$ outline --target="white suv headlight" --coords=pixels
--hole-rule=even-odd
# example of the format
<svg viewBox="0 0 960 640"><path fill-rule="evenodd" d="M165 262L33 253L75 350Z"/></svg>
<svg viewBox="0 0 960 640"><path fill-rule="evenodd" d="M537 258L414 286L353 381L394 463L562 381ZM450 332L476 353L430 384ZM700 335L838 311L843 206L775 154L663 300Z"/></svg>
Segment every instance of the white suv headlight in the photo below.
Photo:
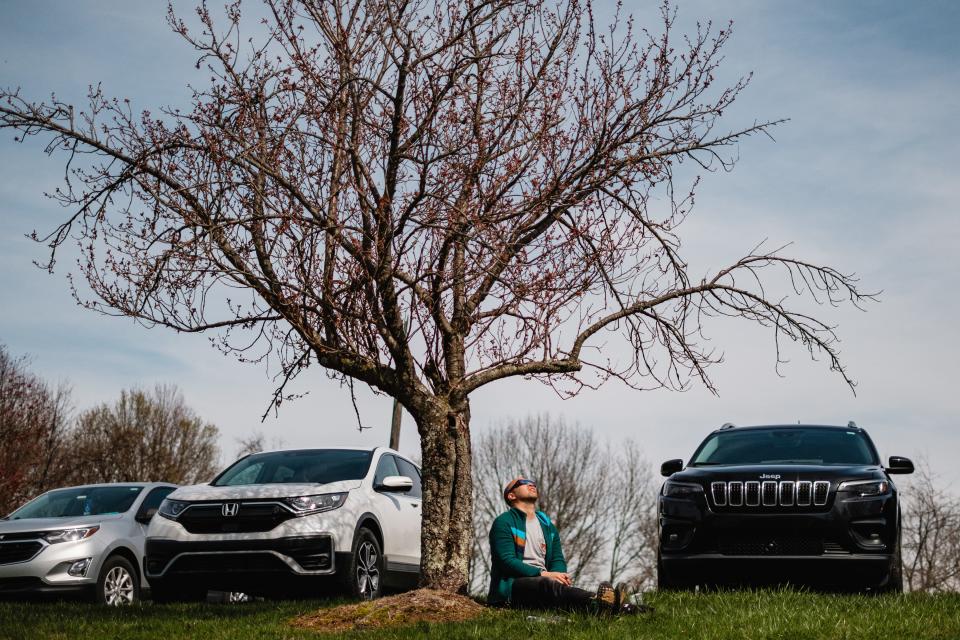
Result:
<svg viewBox="0 0 960 640"><path fill-rule="evenodd" d="M99 525L90 527L66 529L49 531L42 533L41 536L50 544L57 544L57 543L78 541L89 537L95 534L100 529Z"/></svg>
<svg viewBox="0 0 960 640"><path fill-rule="evenodd" d="M188 502L166 499L164 499L161 503L158 509L158 514L172 520L174 520L191 504Z"/></svg>
<svg viewBox="0 0 960 640"><path fill-rule="evenodd" d="M289 497L283 499L298 515L304 515L331 510L342 506L345 501L347 496L347 492L336 493L306 496Z"/></svg>

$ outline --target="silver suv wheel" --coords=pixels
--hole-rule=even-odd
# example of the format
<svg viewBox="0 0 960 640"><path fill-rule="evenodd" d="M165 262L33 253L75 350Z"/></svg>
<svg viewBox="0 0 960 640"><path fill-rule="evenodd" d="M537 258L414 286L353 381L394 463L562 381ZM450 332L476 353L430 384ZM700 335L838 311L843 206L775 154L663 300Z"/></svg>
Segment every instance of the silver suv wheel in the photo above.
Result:
<svg viewBox="0 0 960 640"><path fill-rule="evenodd" d="M133 604L139 601L139 578L130 562L122 556L115 555L107 559L101 570L96 589L96 597L98 601L109 606L121 606Z"/></svg>

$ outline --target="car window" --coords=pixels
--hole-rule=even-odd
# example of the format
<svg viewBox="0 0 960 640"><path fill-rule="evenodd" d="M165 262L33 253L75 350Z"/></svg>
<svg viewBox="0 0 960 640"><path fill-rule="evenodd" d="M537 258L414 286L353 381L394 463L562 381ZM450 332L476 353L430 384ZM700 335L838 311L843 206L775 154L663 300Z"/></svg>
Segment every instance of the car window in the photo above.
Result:
<svg viewBox="0 0 960 640"><path fill-rule="evenodd" d="M872 447L862 433L854 430L798 427L794 428L777 427L766 429L725 430L712 434L693 457L692 465L781 464L871 465L879 463Z"/></svg>
<svg viewBox="0 0 960 640"><path fill-rule="evenodd" d="M264 462L260 461L246 466L229 477L229 485L239 485L256 484L259 476L264 467Z"/></svg>
<svg viewBox="0 0 960 640"><path fill-rule="evenodd" d="M420 474L416 467L411 463L401 458L395 458L400 471L400 475L410 477L413 482L413 486L406 495L412 498L422 498L422 491Z"/></svg>
<svg viewBox="0 0 960 640"><path fill-rule="evenodd" d="M138 514L144 514L151 509L157 509L162 501L176 488L174 487L158 487L151 490L151 491L144 500L139 509Z"/></svg>
<svg viewBox="0 0 960 640"><path fill-rule="evenodd" d="M367 474L372 456L372 451L352 450L292 450L257 454L243 458L227 469L211 483L215 486L232 486L252 484L271 484L294 483L323 484L346 480L358 480L364 478Z"/></svg>
<svg viewBox="0 0 960 640"><path fill-rule="evenodd" d="M142 490L143 486L119 486L81 487L51 491L36 498L10 515L11 520L34 518L51 518L114 514L122 513L129 510Z"/></svg>
<svg viewBox="0 0 960 640"><path fill-rule="evenodd" d="M392 455L388 454L384 454L379 461L374 478L374 486L381 485L385 477L402 475L397 467L396 458Z"/></svg>

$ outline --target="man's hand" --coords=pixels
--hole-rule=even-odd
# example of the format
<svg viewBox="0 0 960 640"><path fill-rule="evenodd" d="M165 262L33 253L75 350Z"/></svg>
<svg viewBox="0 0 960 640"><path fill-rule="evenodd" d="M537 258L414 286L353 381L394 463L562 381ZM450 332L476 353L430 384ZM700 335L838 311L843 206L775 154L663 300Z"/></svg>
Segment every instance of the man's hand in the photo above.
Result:
<svg viewBox="0 0 960 640"><path fill-rule="evenodd" d="M543 571L541 573L541 577L546 577L557 581L567 586L572 586L572 581L567 573L555 572L549 572Z"/></svg>

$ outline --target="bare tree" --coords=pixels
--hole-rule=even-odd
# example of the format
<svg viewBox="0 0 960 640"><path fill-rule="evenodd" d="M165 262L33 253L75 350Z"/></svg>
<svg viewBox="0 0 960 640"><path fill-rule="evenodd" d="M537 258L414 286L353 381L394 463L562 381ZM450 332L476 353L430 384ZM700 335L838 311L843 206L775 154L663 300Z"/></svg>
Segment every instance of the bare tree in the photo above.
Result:
<svg viewBox="0 0 960 640"><path fill-rule="evenodd" d="M564 551L570 565L570 572L575 580L585 573L590 573L599 558L605 539L604 525L601 520L606 515L609 471L607 454L591 431L567 424L560 418L541 415L501 425L481 434L477 441L474 454L477 468L484 470L475 477L475 537L476 575L489 569L487 533L494 518L507 509L502 494L503 484L518 475L535 479L543 489L538 507L550 516L562 533ZM476 578L474 588L482 586L483 578Z"/></svg>
<svg viewBox="0 0 960 640"><path fill-rule="evenodd" d="M656 558L659 530L657 511L658 485L651 472L651 465L636 442L629 440L616 448L609 460L613 468L607 513L608 525L605 529L608 537L607 548L609 573L607 578L611 583L627 582L636 591L654 586L656 579Z"/></svg>
<svg viewBox="0 0 960 640"><path fill-rule="evenodd" d="M196 50L212 81L192 94L192 108L135 113L128 100L108 98L95 86L82 110L62 101L32 102L15 89L0 92L0 127L49 138L48 150L66 153L70 180L53 196L73 213L50 236L35 236L51 247L50 268L60 246L76 238L84 258L78 268L93 294L77 300L93 309L187 332L217 331L221 348L248 360L277 356L282 368L272 405L287 399L286 383L314 363L349 385L358 380L399 400L418 425L424 462L423 583L436 589L461 590L466 587L473 507L469 396L480 387L509 377L534 377L569 395L613 377L639 388L683 388L693 379L712 387L706 368L719 359L699 342L701 324L714 315L742 318L769 327L778 341L797 340L852 384L837 354L833 327L794 307L774 283L791 283L796 293L832 303L864 301L852 275L760 247L698 280L690 276L680 250L679 225L691 210L693 191L673 179L681 162L697 171L732 168L738 142L775 124L761 121L721 131L719 121L747 84L747 78L723 88L713 82L731 29L706 26L681 39L673 34L674 11L664 5L659 33L637 28L632 18L617 13L610 24L596 24L590 3L577 0L264 0L267 15L257 42L244 40L239 3L229 5L221 22L201 4L197 30L171 11L168 24ZM630 345L622 359L601 348L610 330L626 337Z"/></svg>
<svg viewBox="0 0 960 640"><path fill-rule="evenodd" d="M163 481L181 484L192 484L210 480L219 468L218 428L206 423L186 405L182 396L174 386L158 385L151 393L139 390L124 391L115 403L102 405L81 413L70 438L71 459L84 461L82 465L77 465L66 478L73 484L97 482L140 481Z"/></svg>
<svg viewBox="0 0 960 640"><path fill-rule="evenodd" d="M235 454L235 460L247 455L264 451L280 449L285 446L284 442L281 438L275 437L268 440L267 436L261 431L255 431L246 437L237 439L238 450Z"/></svg>
<svg viewBox="0 0 960 640"><path fill-rule="evenodd" d="M917 464L917 474L904 484L903 499L901 555L902 553L904 585L909 591L926 591L931 592L960 590L960 499L941 488L925 463Z"/></svg>
<svg viewBox="0 0 960 640"><path fill-rule="evenodd" d="M67 385L52 387L28 370L28 358L11 356L4 345L0 345L0 515L4 515L24 501L56 485L58 478L57 462L68 423L70 408L70 393Z"/></svg>
<svg viewBox="0 0 960 640"><path fill-rule="evenodd" d="M640 586L654 574L656 538L656 498L653 480L639 446L632 441L604 446L592 430L565 423L562 418L541 415L510 422L481 433L476 441L475 458L477 468L485 470L475 478L474 549L471 561L471 591L480 592L486 590L490 564L488 534L492 521L507 508L502 497L503 484L519 474L535 479L542 488L539 507L553 519L561 533L565 555L574 581L589 579L609 579L614 582L628 581Z"/></svg>

